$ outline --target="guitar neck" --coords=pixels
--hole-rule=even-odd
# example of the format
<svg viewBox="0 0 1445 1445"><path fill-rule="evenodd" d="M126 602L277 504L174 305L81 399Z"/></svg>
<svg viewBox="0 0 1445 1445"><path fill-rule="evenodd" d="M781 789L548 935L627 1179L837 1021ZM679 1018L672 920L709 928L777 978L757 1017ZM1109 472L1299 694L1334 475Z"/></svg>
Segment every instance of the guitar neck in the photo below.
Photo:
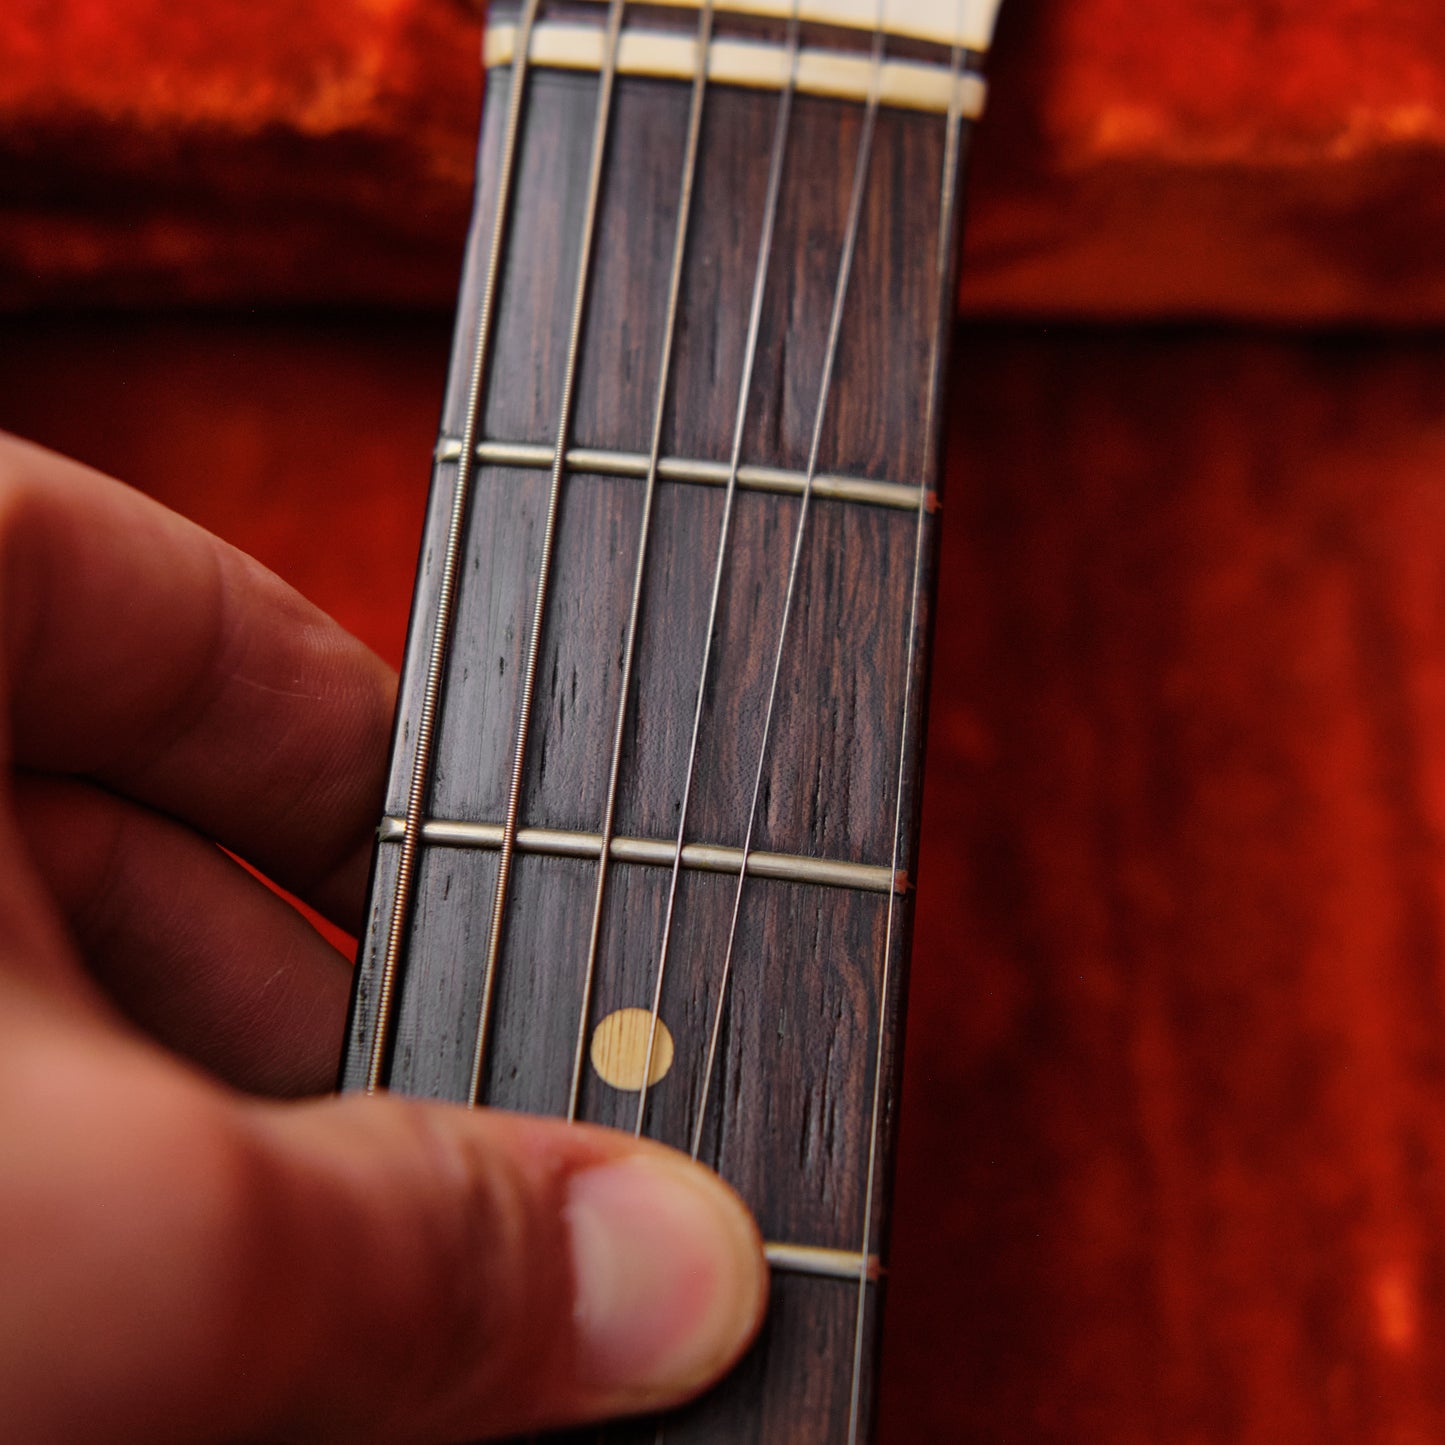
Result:
<svg viewBox="0 0 1445 1445"><path fill-rule="evenodd" d="M968 127L983 102L976 64L987 34L969 5L887 6L901 35L858 24L858 4L753 0L745 6L493 6L477 197L416 592L389 786L343 1069L343 1083L586 1120L645 1132L713 1164L754 1208L774 1265L774 1300L761 1342L725 1385L665 1422L611 1427L605 1440L858 1442L869 1436L916 832L938 478L939 404L951 313L960 170Z"/></svg>

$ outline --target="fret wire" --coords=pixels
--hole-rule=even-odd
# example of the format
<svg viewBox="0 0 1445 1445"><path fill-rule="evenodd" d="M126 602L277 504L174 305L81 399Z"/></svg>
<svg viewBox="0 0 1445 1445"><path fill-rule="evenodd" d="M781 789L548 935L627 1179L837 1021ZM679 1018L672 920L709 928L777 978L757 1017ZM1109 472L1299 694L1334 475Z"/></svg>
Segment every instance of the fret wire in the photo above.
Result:
<svg viewBox="0 0 1445 1445"><path fill-rule="evenodd" d="M598 867L567 1115L568 1122L575 1121L580 1091L615 816L628 701L633 670L658 473L665 409L693 198L708 68L702 63L712 34L712 0L703 0L696 41L699 61L692 92L659 372L626 643L598 857Z"/></svg>
<svg viewBox="0 0 1445 1445"><path fill-rule="evenodd" d="M742 849L743 864L738 873L691 1146L693 1159L699 1155L720 1035L729 989L748 860L754 834L783 660L795 599L812 497L811 486L819 454L869 174L878 112L878 92L876 80L864 113L837 276L807 466L807 478L801 500L775 652L753 786ZM876 76L881 77L885 38L881 29L875 33L872 56Z"/></svg>
<svg viewBox="0 0 1445 1445"><path fill-rule="evenodd" d="M753 877L877 893L908 892L912 884L904 871L893 872L888 866L814 855L753 851L746 858L748 872ZM605 850L601 833L533 826L518 828L515 842L516 852L582 859L599 859ZM461 848L500 848L504 834L503 824L431 818L422 824L420 837L423 844ZM678 855L674 840L612 835L605 848L611 862L670 867ZM683 845L680 865L687 870L736 875L743 866L742 850L734 846L694 842ZM378 831L379 842L395 843L404 837L404 819L385 818Z"/></svg>
<svg viewBox="0 0 1445 1445"><path fill-rule="evenodd" d="M634 1128L635 1137L642 1136L659 1017L674 918L684 840L727 551L734 506L747 411L760 332L767 276L770 263L793 98L790 66L789 79L780 93L772 140L766 198L753 285L743 363L715 566L676 836L677 852L669 881L649 1025L648 1044ZM794 0L786 41L790 55L796 57L799 40L797 4Z"/></svg>
<svg viewBox="0 0 1445 1445"><path fill-rule="evenodd" d="M539 0L527 0L521 19L521 53L513 65L491 242L467 395L467 404L438 595L437 608L406 803L406 830L393 896L378 988L374 1031L365 1080L366 1093L375 1093L381 1086L388 1045L402 936L409 921L421 817L430 772L436 716L453 614L462 533L467 514L473 470L473 440L490 358L496 299L508 226L527 78L527 46L534 26Z"/></svg>
<svg viewBox="0 0 1445 1445"><path fill-rule="evenodd" d="M561 498L565 458L586 307L596 221L601 192L603 168L616 77L615 58L626 0L610 0L607 24L607 59L600 83L577 276L548 501L529 643L524 669L505 822L486 950L468 1106L476 1106L481 1085L515 840L548 585Z"/></svg>
<svg viewBox="0 0 1445 1445"><path fill-rule="evenodd" d="M764 1253L770 1268L776 1271L853 1282L862 1272L871 1284L881 1279L885 1272L877 1255L861 1255L855 1251L767 1240L764 1245Z"/></svg>
<svg viewBox="0 0 1445 1445"><path fill-rule="evenodd" d="M929 394L925 421L923 473L924 486L931 481L936 461L944 338L953 308L952 279L956 236L959 159L963 114L956 106L947 118L941 181L935 281L936 312L930 349ZM874 1062L861 1253L867 1254L872 1236L882 1102L883 1070L893 956L895 897L889 895L879 990L878 1037ZM898 870L903 837L905 784L923 576L925 517L920 508L916 524L909 628L905 659L905 686L902 706L893 827L892 868ZM867 1298L867 1274L860 1269L858 1277L847 1445L857 1445L861 1417L862 1369ZM953 67L960 70L965 52L961 43L954 46ZM960 35L962 31L962 4L960 0Z"/></svg>
<svg viewBox="0 0 1445 1445"><path fill-rule="evenodd" d="M935 494L918 485L836 473L820 473L813 477L812 490L814 497L911 511L920 505L936 507ZM650 457L645 453L590 447L568 447L565 463L569 473L646 479L650 469ZM541 443L484 440L476 444L477 460L486 465L527 469L550 467L554 448ZM725 487L731 474L728 462L663 455L656 463L659 480ZM800 495L807 481L806 472L756 463L742 463L737 469L737 486L742 490ZM438 460L454 460L460 453L460 443L454 438L441 438L434 452Z"/></svg>

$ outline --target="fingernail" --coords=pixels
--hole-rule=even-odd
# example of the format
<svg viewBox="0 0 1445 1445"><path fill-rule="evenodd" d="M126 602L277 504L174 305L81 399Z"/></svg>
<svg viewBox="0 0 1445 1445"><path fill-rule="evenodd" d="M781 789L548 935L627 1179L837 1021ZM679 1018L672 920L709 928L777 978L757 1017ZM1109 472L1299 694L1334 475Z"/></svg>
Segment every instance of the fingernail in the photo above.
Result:
<svg viewBox="0 0 1445 1445"><path fill-rule="evenodd" d="M709 1172L684 1160L649 1157L600 1166L578 1174L570 1181L567 1211L573 1259L580 1371L599 1385L639 1404L660 1403L696 1392L725 1370L740 1354L756 1330L766 1301L767 1273L756 1228L736 1196Z"/></svg>

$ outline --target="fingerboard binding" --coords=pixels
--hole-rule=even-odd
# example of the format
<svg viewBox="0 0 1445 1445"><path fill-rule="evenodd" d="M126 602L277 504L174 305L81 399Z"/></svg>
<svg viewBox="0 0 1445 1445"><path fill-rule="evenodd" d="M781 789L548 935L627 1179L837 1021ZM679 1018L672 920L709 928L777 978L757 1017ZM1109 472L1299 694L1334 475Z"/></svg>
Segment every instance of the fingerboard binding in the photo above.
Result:
<svg viewBox="0 0 1445 1445"><path fill-rule="evenodd" d="M939 403L948 346L974 45L950 47L946 109L885 103L890 38L872 36L862 98L805 92L796 82L809 34L795 20L766 38L789 60L780 89L623 71L626 5L607 6L596 68L534 66L541 26L575 22L580 8L529 4L494 23L513 30L512 59L491 69L479 150L477 193L416 586L388 783L342 1066L343 1089L378 1088L634 1128L697 1155L742 1192L771 1244L775 1297L761 1340L728 1382L675 1416L586 1431L589 1442L860 1444L871 1435L916 841L937 524ZM586 1040L616 1010L647 1008L676 1048L670 1072L639 1089L614 1088L587 1065ZM695 56L722 42L710 6L696 13Z"/></svg>

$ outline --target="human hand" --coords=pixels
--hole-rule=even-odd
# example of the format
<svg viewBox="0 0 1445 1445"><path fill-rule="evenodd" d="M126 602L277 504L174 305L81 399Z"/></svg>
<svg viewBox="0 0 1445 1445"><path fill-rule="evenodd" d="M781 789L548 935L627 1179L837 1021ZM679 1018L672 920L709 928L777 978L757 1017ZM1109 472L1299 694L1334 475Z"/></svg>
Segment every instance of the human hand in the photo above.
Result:
<svg viewBox="0 0 1445 1445"><path fill-rule="evenodd" d="M357 929L395 685L381 662L260 566L147 498L54 455L0 436L0 748L12 761L9 796L0 793L0 1438L17 1441L460 1440L660 1407L695 1393L736 1358L759 1323L767 1282L755 1229L736 1198L709 1174L663 1148L598 1129L392 1098L260 1099L322 1092L333 1081L349 986L346 963L288 906L220 851L219 842L347 928Z"/></svg>

